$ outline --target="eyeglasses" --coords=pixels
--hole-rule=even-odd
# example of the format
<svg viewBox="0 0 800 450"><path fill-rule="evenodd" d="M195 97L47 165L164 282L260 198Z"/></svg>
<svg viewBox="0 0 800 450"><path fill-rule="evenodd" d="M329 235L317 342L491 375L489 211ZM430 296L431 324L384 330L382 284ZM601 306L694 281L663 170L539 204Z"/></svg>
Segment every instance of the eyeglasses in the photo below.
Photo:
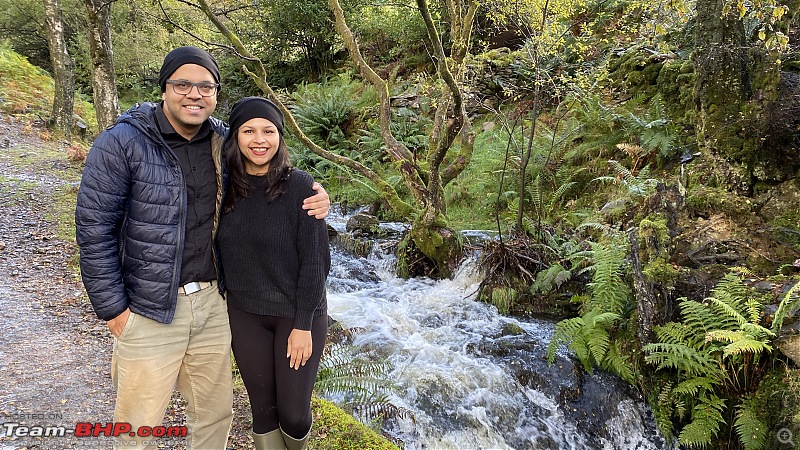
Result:
<svg viewBox="0 0 800 450"><path fill-rule="evenodd" d="M190 82L186 80L166 80L166 84L171 84L175 93L181 95L188 95L191 91L193 87L197 87L200 95L204 97L210 97L215 95L220 85L215 83L202 82L196 83Z"/></svg>

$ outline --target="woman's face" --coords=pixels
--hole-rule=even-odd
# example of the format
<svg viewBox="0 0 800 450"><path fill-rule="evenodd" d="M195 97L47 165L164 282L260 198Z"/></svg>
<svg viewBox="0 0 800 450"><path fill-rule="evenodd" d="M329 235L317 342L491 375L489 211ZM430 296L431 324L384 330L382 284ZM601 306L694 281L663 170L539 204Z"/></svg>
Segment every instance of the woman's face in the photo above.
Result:
<svg viewBox="0 0 800 450"><path fill-rule="evenodd" d="M238 130L237 138L239 148L245 159L245 169L248 174L257 175L265 174L269 169L269 163L277 152L280 144L280 135L276 126L269 120L262 118L253 118L244 123Z"/></svg>

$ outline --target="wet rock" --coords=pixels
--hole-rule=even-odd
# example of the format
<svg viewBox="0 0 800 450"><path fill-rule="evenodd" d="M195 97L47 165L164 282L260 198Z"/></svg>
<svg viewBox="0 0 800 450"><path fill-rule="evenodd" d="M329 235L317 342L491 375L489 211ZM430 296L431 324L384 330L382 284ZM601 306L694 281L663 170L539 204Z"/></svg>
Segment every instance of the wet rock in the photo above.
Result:
<svg viewBox="0 0 800 450"><path fill-rule="evenodd" d="M354 233L358 233L372 236L380 233L379 222L377 217L364 213L360 213L351 217L346 224L346 231Z"/></svg>

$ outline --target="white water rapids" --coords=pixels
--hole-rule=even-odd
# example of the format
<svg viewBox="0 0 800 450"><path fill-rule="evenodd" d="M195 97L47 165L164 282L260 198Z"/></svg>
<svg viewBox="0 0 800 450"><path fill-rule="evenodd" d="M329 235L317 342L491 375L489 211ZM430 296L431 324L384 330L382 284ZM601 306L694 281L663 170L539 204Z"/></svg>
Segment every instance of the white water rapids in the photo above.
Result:
<svg viewBox="0 0 800 450"><path fill-rule="evenodd" d="M565 382L556 367L549 374L543 355L554 326L546 321L523 321L499 315L496 308L473 300L479 280L467 263L452 280L400 279L392 274L392 258L374 253L368 258L356 258L332 246L333 261L328 293L329 315L347 328L358 327L365 330L357 334L354 344L368 354L388 359L393 368L389 375L399 388L394 404L413 411L415 419L391 420L383 429L404 442L406 450L431 449L538 449L578 450L593 449L652 450L668 448L657 433L647 406L639 399L627 397L613 386L608 388L618 401L604 401L598 387L609 386L610 376L590 375L593 387L577 386L578 393L590 388L596 396L572 403L554 394ZM522 369L532 360L545 369L534 370L532 377L541 376L553 389L519 381L512 369ZM489 347L516 346L521 340L536 351L502 357L481 350ZM525 333L510 337L502 332L510 323L519 326ZM342 233L345 218L333 217L327 221ZM591 430L587 424L593 420L601 422ZM606 417L593 417L602 408ZM591 405L595 398L603 405ZM582 410L587 420L580 420Z"/></svg>

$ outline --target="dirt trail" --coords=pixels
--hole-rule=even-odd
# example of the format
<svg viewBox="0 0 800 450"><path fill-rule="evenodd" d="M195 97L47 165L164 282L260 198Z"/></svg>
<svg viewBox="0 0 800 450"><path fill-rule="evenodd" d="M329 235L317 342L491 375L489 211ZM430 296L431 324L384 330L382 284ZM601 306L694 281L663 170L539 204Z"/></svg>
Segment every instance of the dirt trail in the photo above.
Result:
<svg viewBox="0 0 800 450"><path fill-rule="evenodd" d="M112 446L110 438L75 437L71 433L58 437L32 437L32 427L24 437L20 431L9 433L9 425L75 428L77 423L110 423L113 418L114 395L109 372L113 338L103 322L96 318L80 281L70 264L75 264L77 247L72 236L59 238L57 214L62 213L61 221L71 222L81 165L67 160L66 144L42 140L39 136L40 130L24 124L12 117L0 114L0 450L43 449L106 449ZM249 404L243 388L238 382L234 394L234 420L228 444L230 450L251 448ZM184 401L175 393L162 423L167 426L185 425ZM183 450L184 439L162 439L158 448Z"/></svg>
<svg viewBox="0 0 800 450"><path fill-rule="evenodd" d="M23 126L0 115L0 250L0 382L0 449L25 449L105 448L108 444L95 439L79 438L69 435L62 437L32 437L16 430L9 432L9 424L73 427L78 422L109 422L113 412L113 396L108 373L110 357L111 336L93 315L84 295L83 288L67 264L75 251L75 244L58 239L52 204L54 193L73 190L75 170L65 158L49 160L44 149L53 145L24 132Z"/></svg>

